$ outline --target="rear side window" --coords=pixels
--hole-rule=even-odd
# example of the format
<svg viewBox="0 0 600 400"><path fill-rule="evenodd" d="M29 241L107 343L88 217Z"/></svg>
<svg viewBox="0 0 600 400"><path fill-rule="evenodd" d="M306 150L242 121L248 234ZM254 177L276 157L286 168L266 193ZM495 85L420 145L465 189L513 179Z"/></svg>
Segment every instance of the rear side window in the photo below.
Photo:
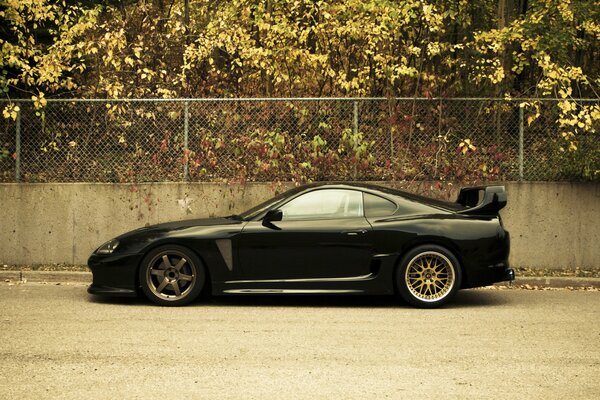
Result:
<svg viewBox="0 0 600 400"><path fill-rule="evenodd" d="M367 193L364 193L364 209L365 217L380 217L391 216L395 212L397 208L396 204L382 197Z"/></svg>

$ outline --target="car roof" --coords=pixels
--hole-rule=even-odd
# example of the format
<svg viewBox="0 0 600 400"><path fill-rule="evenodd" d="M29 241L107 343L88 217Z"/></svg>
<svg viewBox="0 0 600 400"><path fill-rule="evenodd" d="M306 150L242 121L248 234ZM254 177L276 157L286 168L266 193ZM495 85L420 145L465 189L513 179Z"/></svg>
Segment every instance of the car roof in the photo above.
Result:
<svg viewBox="0 0 600 400"><path fill-rule="evenodd" d="M419 195L401 190L369 183L355 182L315 182L297 187L295 193L297 193L306 189L317 188L332 188L357 189L364 190L368 192L379 192L380 194L402 198L445 210L454 211L463 210L465 207L457 203L435 199L428 197Z"/></svg>

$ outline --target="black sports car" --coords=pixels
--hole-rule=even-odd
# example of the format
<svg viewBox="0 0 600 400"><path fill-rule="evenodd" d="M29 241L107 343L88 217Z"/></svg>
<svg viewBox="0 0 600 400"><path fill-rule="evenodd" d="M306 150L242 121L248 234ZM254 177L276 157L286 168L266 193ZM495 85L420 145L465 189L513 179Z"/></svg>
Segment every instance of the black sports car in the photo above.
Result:
<svg viewBox="0 0 600 400"><path fill-rule="evenodd" d="M444 304L461 288L471 288L514 279L514 271L508 267L509 233L504 229L498 212L507 204L504 186L471 187L462 189L456 203L435 200L401 191L367 184L312 184L292 189L241 214L222 218L201 219L159 224L126 233L102 245L91 255L88 264L93 273L93 282L87 291L92 294L135 296L140 288L150 300L161 305L183 305L191 302L204 290L215 295L244 294L398 294L410 304L420 307L435 307Z"/></svg>

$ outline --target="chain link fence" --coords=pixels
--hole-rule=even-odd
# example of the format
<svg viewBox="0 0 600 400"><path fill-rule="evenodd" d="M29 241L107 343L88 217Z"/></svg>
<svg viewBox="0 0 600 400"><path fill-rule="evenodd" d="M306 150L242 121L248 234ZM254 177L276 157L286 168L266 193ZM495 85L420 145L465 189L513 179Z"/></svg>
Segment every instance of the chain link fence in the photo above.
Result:
<svg viewBox="0 0 600 400"><path fill-rule="evenodd" d="M519 106L525 99L467 99L301 98L294 99L49 100L43 108L36 108L32 101L13 101L20 109L15 118L0 118L0 182L145 182L168 181L279 181L368 180L439 180L470 183L513 180L545 181L562 180L600 180L600 133L580 134L577 151L568 151L568 144L559 133L557 101L537 100L540 115L533 120L529 117L538 111ZM577 100L581 103L598 104L598 101Z"/></svg>

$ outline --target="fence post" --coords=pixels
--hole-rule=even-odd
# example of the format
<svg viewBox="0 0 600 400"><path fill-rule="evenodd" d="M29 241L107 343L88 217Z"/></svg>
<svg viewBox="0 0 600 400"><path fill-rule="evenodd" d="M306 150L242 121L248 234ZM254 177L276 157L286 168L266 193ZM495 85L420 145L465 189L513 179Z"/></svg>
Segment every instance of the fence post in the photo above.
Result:
<svg viewBox="0 0 600 400"><path fill-rule="evenodd" d="M387 100L388 106L388 112L390 132L390 162L391 164L394 158L394 126L392 122L392 102L391 98Z"/></svg>
<svg viewBox="0 0 600 400"><path fill-rule="evenodd" d="M189 102L185 100L184 105L184 167L183 180L186 181L188 180L189 170L188 172L189 160L188 148L189 128Z"/></svg>
<svg viewBox="0 0 600 400"><path fill-rule="evenodd" d="M358 144L357 140L358 130L358 102L354 100L353 105L353 127L354 147L354 151L356 151L356 148ZM357 166L358 160L356 160L356 162L353 168L353 179L356 180L357 178Z"/></svg>
<svg viewBox="0 0 600 400"><path fill-rule="evenodd" d="M20 182L21 178L21 119L21 111L20 106L17 112L15 132L15 178L16 182Z"/></svg>
<svg viewBox="0 0 600 400"><path fill-rule="evenodd" d="M524 107L520 106L519 109L519 150L518 154L519 170L519 181L523 181L524 165L523 167L524 159L523 155L524 153Z"/></svg>

